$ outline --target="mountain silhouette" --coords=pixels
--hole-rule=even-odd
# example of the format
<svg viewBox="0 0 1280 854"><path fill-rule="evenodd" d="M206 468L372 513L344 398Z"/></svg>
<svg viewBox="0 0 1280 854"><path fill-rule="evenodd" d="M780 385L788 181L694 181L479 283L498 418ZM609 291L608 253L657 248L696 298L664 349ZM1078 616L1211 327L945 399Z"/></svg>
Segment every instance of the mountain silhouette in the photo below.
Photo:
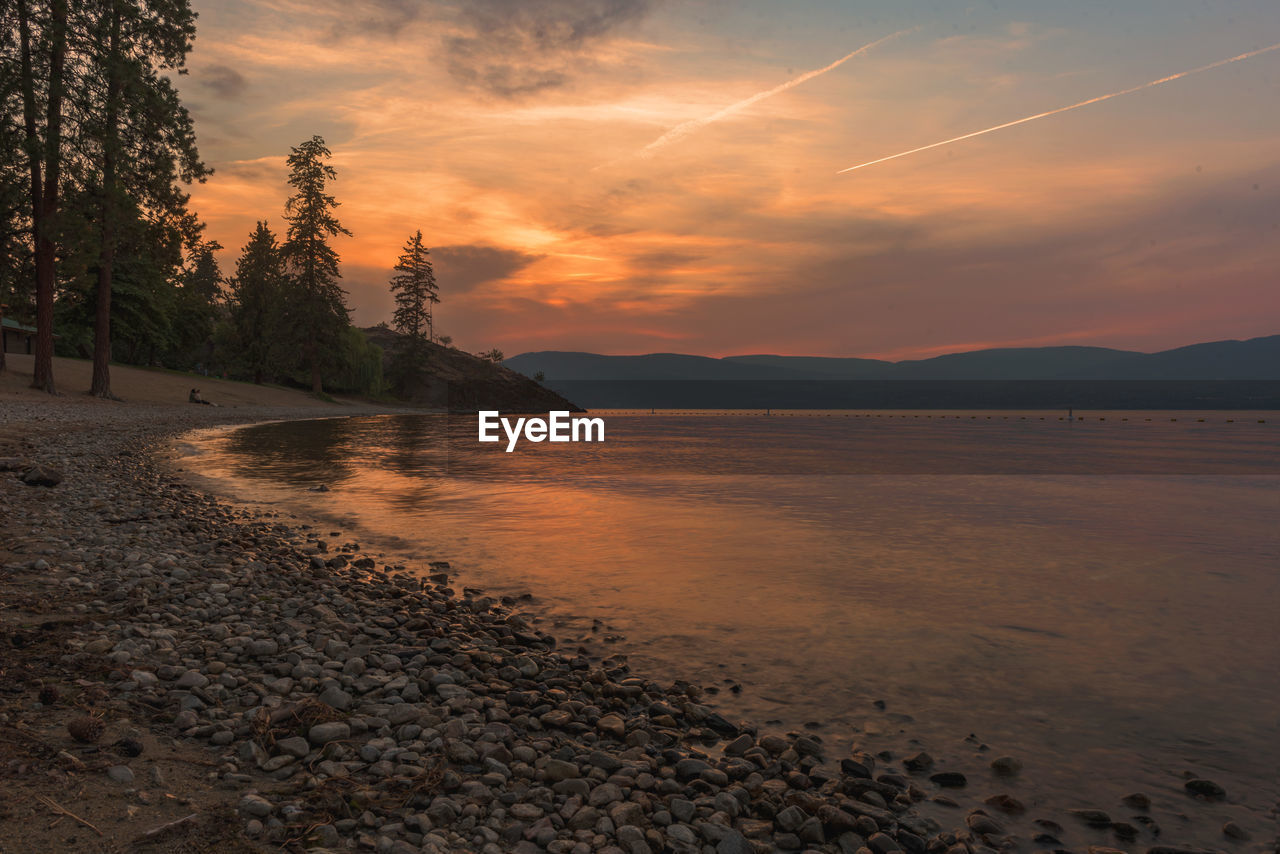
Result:
<svg viewBox="0 0 1280 854"><path fill-rule="evenodd" d="M505 366L530 377L541 371L549 384L564 381L734 381L839 380L996 381L1280 381L1280 335L1202 343L1154 353L1079 346L987 349L898 362L859 358L761 355L747 355L719 358L669 353L617 356L581 352L547 351L524 353L504 361Z"/></svg>

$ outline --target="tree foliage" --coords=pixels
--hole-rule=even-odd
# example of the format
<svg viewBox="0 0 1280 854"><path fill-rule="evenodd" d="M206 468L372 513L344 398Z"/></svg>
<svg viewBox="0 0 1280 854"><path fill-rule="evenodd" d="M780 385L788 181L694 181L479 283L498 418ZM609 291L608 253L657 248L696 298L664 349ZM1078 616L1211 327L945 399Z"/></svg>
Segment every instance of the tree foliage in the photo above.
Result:
<svg viewBox="0 0 1280 854"><path fill-rule="evenodd" d="M433 325L432 306L439 302L438 291L428 248L424 245L422 233L419 229L408 241L394 268L396 274L392 277L390 286L397 305L393 317L395 329L416 341L433 339Z"/></svg>
<svg viewBox="0 0 1280 854"><path fill-rule="evenodd" d="M193 123L172 81L182 73L196 33L192 0L0 0L0 297L10 316L38 327L33 385L53 393L54 327L60 354L94 358L92 394L111 396L110 361L225 372L263 382L270 378L374 395L384 393L381 352L352 327L333 238L349 234L335 215L338 203L328 188L336 176L325 141L317 135L290 150L286 226L279 241L263 221L250 237L224 290L216 243L205 238L183 186L211 174L199 158ZM407 244L395 270L396 324L414 341L413 363L421 367L433 336L432 306L439 301L429 253L419 230Z"/></svg>
<svg viewBox="0 0 1280 854"><path fill-rule="evenodd" d="M26 183L26 203L30 210L30 224L34 277L34 295L37 331L32 386L52 394L57 391L52 370L54 297L56 274L56 247L54 234L62 191L63 119L69 32L69 12L67 0L11 0L0 5L0 34L0 78L17 87L17 98L5 98L6 124L18 124Z"/></svg>
<svg viewBox="0 0 1280 854"><path fill-rule="evenodd" d="M338 367L341 337L349 325L349 310L345 301L346 293L339 285L339 257L328 241L333 237L351 234L339 222L334 213L339 204L327 190L328 183L336 178L336 172L328 162L332 154L318 135L292 149L287 161L290 171L288 183L295 191L286 204L285 217L288 227L282 254L290 274L290 301L293 332L314 392L321 392L323 374Z"/></svg>
<svg viewBox="0 0 1280 854"><path fill-rule="evenodd" d="M428 248L424 245L422 233L419 229L407 242L394 267L395 274L389 284L396 303L393 319L394 327L406 337L392 355L390 369L392 382L398 393L407 397L412 395L426 371L429 351L426 343L433 339L433 319L432 306L439 301L436 282Z"/></svg>
<svg viewBox="0 0 1280 854"><path fill-rule="evenodd" d="M187 217L152 219L131 203L120 212L117 227L118 253L113 272L111 319L114 361L189 369L207 360L208 344L217 310L218 271L213 253L218 244L199 240L199 227ZM59 299L57 307L58 353L85 358L93 353L96 322L99 248L98 231L91 217L94 201L68 196L58 242L62 250Z"/></svg>
<svg viewBox="0 0 1280 854"><path fill-rule="evenodd" d="M91 394L111 397L109 373L112 281L119 240L122 209L131 204L151 215L177 214L186 210L187 196L178 187L179 181L203 180L208 171L197 154L192 121L163 71L181 70L195 34L195 17L188 0L91 0L78 5L74 43L79 50L84 83L71 91L86 118L83 129L88 184L95 192L99 243L97 265L94 366ZM190 299L181 301L189 309Z"/></svg>
<svg viewBox="0 0 1280 854"><path fill-rule="evenodd" d="M226 349L234 366L248 372L256 384L261 384L268 375L280 373L285 344L280 333L287 326L285 297L289 289L283 256L275 236L264 221L259 221L243 250L237 263L235 276L229 280L229 327L225 341Z"/></svg>
<svg viewBox="0 0 1280 854"><path fill-rule="evenodd" d="M198 240L188 249L186 266L179 275L179 286L174 292L173 326L174 334L174 357L178 363L208 366L214 353L214 330L221 313L222 278L215 252L223 248L216 241Z"/></svg>
<svg viewBox="0 0 1280 854"><path fill-rule="evenodd" d="M94 394L110 396L108 361L112 357L113 283L117 269L129 268L130 288L150 262L138 255L138 222L164 237L146 252L153 256L165 254L171 225L182 220L189 233L193 224L180 183L203 179L208 172L197 155L192 121L167 75L181 72L195 32L195 15L187 0L0 0L0 139L5 150L0 159L0 277L19 255L5 243L16 230L28 232L37 337L33 385L52 392L53 304L58 293L69 293L69 305L59 307L59 317L74 317L83 310L85 275L93 279L95 346ZM22 191L21 216L7 201L18 186ZM158 311L173 302L167 294L157 300ZM180 284L166 274L160 276L169 287ZM155 270L141 278L155 282Z"/></svg>

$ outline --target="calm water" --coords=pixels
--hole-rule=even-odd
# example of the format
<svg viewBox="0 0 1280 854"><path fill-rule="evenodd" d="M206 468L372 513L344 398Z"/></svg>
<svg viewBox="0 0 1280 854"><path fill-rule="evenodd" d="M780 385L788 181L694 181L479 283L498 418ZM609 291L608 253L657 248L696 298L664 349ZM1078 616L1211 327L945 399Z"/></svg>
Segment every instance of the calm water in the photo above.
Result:
<svg viewBox="0 0 1280 854"><path fill-rule="evenodd" d="M923 747L945 767L971 776L957 800L969 804L1008 791L1030 806L1018 829L1030 837L1030 817L1053 817L1067 826L1067 844L1120 844L1108 831L1089 831L1061 811L1088 805L1131 820L1118 798L1139 789L1152 795L1163 840L1250 851L1272 838L1280 756L1280 653L1276 617L1280 596L1280 417L1221 413L1095 413L1075 424L1041 413L772 416L609 414L604 445L520 445L513 454L475 443L475 417L403 416L279 423L199 435L183 464L241 499L312 517L398 562L451 561L456 582L495 593L535 592L537 612L566 647L584 645L594 654L622 653L647 673L722 688L712 699L725 713L792 730L814 722L837 760L850 740L900 758ZM1215 779L1230 792L1225 804L1199 804L1182 793L1187 774ZM1019 756L1026 768L1014 783L998 781L986 769L992 756ZM1219 830L1228 818L1254 832L1254 843L1229 843ZM930 813L952 827L962 816L935 806ZM1154 844L1145 832L1134 850Z"/></svg>

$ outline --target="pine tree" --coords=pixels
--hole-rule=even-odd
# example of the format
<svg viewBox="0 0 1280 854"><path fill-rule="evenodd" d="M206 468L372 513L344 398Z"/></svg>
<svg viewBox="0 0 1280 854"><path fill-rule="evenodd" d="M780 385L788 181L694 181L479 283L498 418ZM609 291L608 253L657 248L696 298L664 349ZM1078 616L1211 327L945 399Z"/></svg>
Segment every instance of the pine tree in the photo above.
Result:
<svg viewBox="0 0 1280 854"><path fill-rule="evenodd" d="M419 229L408 242L394 269L398 274L391 279L390 286L397 305L393 318L396 329L417 342L433 340L432 306L439 302L437 287L428 248L423 244L422 233Z"/></svg>
<svg viewBox="0 0 1280 854"><path fill-rule="evenodd" d="M175 185L202 179L210 172L198 158L191 118L164 72L181 71L195 35L195 15L188 0L149 2L142 0L91 0L78 7L77 31L83 31L85 78L102 81L102 85L85 87L81 109L88 118L84 128L93 167L90 180L97 192L98 249L93 374L90 394L112 398L110 385L112 280L124 211L133 205L152 217L185 213L187 198Z"/></svg>
<svg viewBox="0 0 1280 854"><path fill-rule="evenodd" d="M207 365L213 353L213 333L220 307L223 280L215 255L222 247L217 241L198 239L188 247L186 266L179 277L181 284L174 295L172 322L174 334L176 363L184 367L197 364Z"/></svg>
<svg viewBox="0 0 1280 854"><path fill-rule="evenodd" d="M0 318L7 316L26 319L32 295L30 283L34 280L34 271L30 265L31 209L27 201L27 166L23 152L23 137L19 118L21 114L18 75L0 74ZM5 354L0 346L0 372L5 371Z"/></svg>
<svg viewBox="0 0 1280 854"><path fill-rule="evenodd" d="M69 12L67 0L15 0L0 7L4 35L1 41L0 70L7 82L17 81L18 97L4 106L21 104L21 137L28 181L27 200L31 213L30 222L35 280L36 334L32 387L54 394L56 390L52 369L54 296L56 275L55 231L62 185L64 99L67 93L67 68Z"/></svg>
<svg viewBox="0 0 1280 854"><path fill-rule="evenodd" d="M234 344L256 384L261 384L267 372L274 372L281 344L281 330L284 324L287 277L283 258L275 237L265 222L259 221L237 263L236 274L229 282L230 320Z"/></svg>
<svg viewBox="0 0 1280 854"><path fill-rule="evenodd" d="M339 222L333 212L339 204L326 190L327 183L336 178L336 171L327 162L332 154L319 135L293 148L287 162L290 168L288 183L296 192L286 203L287 236L282 251L291 279L291 300L294 317L293 333L306 369L310 372L313 392L322 392L322 372L336 368L343 333L349 324L349 310L345 301L346 293L339 285L339 257L327 241L332 237L351 234Z"/></svg>
<svg viewBox="0 0 1280 854"><path fill-rule="evenodd" d="M136 279L141 268L122 252L134 239L138 217L167 234L186 214L186 198L176 183L202 179L207 173L196 152L191 121L167 75L181 70L196 28L188 0L0 0L0 106L7 150L21 153L34 283L36 334L33 387L55 392L52 367L55 293L61 303L72 281L82 282L86 267L67 264L69 254L88 263L95 305L94 394L111 397L108 367L111 354L112 284L118 257ZM148 255L166 255L165 246Z"/></svg>

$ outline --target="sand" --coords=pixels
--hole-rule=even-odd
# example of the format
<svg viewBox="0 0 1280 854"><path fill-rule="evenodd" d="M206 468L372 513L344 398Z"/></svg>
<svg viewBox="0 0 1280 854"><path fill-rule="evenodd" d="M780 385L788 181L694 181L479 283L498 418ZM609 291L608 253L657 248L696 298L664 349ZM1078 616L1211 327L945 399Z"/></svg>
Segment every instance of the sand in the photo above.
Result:
<svg viewBox="0 0 1280 854"><path fill-rule="evenodd" d="M125 403L183 407L193 407L187 397L192 388L199 388L203 398L225 408L270 407L330 408L333 404L317 399L307 392L273 385L258 385L160 369L151 369L112 364L111 369L112 392ZM7 370L0 374L0 403L46 398L46 393L30 388L34 360L31 355L6 354ZM92 375L92 361L56 357L53 361L54 380L60 397L64 399L79 398L109 406L114 404L108 401L92 401L87 395Z"/></svg>

